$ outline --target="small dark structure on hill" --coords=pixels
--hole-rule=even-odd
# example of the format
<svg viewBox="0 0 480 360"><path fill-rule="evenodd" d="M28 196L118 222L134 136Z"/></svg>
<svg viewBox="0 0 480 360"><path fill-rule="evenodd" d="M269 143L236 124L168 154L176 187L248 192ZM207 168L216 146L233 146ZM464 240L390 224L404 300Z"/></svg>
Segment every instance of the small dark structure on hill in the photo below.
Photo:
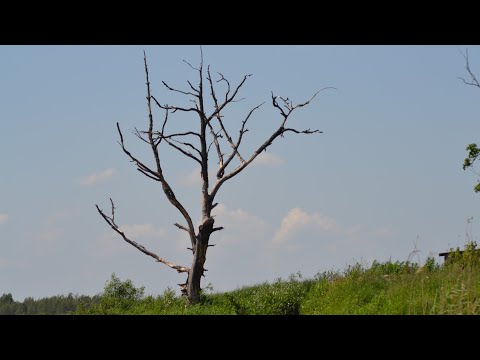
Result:
<svg viewBox="0 0 480 360"><path fill-rule="evenodd" d="M455 253L462 254L464 253L463 249L462 251L455 250L457 251L451 251L447 252L439 253L439 256L444 257L444 262L447 262L450 255ZM480 249L475 249L475 253L476 253L480 254Z"/></svg>
<svg viewBox="0 0 480 360"><path fill-rule="evenodd" d="M444 257L444 262L448 261L448 258L451 253L454 253L452 252L442 252L444 253L439 253L439 256ZM461 254L464 252L462 251L458 252Z"/></svg>

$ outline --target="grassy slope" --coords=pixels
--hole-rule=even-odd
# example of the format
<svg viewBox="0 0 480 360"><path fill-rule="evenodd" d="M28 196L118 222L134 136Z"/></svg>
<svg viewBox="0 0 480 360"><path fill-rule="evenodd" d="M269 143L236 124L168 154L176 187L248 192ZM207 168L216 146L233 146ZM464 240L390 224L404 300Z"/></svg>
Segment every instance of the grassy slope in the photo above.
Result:
<svg viewBox="0 0 480 360"><path fill-rule="evenodd" d="M384 263L374 263L369 269L358 264L350 267L342 272L328 272L316 275L315 279L303 280L300 274L290 276L288 280L265 283L224 293L205 293L202 304L188 307L184 298L176 297L173 291L166 291L163 295L155 297L143 295L143 288L135 288L129 280L122 282L113 275L111 281L107 284L100 303L92 308L80 310L80 314L281 314L479 314L480 276L480 263L475 255L468 252L446 266L440 266L430 260L422 267L408 262Z"/></svg>

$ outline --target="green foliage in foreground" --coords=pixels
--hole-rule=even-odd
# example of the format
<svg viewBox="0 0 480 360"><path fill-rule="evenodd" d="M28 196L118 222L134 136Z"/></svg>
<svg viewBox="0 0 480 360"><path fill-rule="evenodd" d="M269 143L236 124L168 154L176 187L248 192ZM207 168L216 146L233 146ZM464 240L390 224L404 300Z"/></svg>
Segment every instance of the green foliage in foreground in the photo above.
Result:
<svg viewBox="0 0 480 360"><path fill-rule="evenodd" d="M318 274L312 279L303 279L300 273L291 276L286 280L279 279L272 283L264 283L224 293L214 293L210 285L202 293L202 303L194 306L187 306L186 299L175 295L175 291L168 289L160 296L145 296L143 287L136 288L130 280L122 281L114 273L106 284L103 293L94 297L62 296L37 300L28 298L22 303L16 303L8 293L0 297L0 313L47 313L58 314L73 310L78 314L235 314L243 315L258 314L285 315L308 314L479 314L480 284L480 256L475 243L470 243L463 251L451 249L454 253L446 264L439 265L433 258L429 258L423 266L410 262L375 262L369 267L357 263L342 271L330 271ZM61 301L71 301L72 306L62 308L58 305L51 305ZM35 309L31 305L37 301L40 302ZM16 306L17 310L12 312L11 306Z"/></svg>
<svg viewBox="0 0 480 360"><path fill-rule="evenodd" d="M301 301L305 298L314 282L313 280L303 280L300 274L290 276L285 282L280 279L271 284L265 283L225 293L212 293L212 289L207 287L202 295L202 303L194 306L188 306L185 298L176 296L172 289L168 289L161 295L156 297L150 296L144 296L144 288L135 288L130 280L122 281L113 274L110 281L105 285L105 290L101 295L99 303L87 309L82 309L78 314L233 314L273 314L300 314Z"/></svg>
<svg viewBox="0 0 480 360"><path fill-rule="evenodd" d="M301 274L291 275L287 281L279 279L272 283L265 283L224 293L213 293L211 289L203 294L202 304L188 307L184 298L175 296L174 291L169 289L162 295L155 297L143 295L143 288L136 289L129 280L123 282L113 275L104 292L99 303L91 308L79 313L88 314L237 314L241 315L260 314L285 315L308 314L478 314L480 293L480 254L476 249L476 243L471 243L462 253L458 248L445 265L439 265L433 258L429 258L423 266L409 262L374 262L369 268L357 263L343 271L331 271L317 274L314 279L302 279ZM114 292L106 291L112 288L118 289Z"/></svg>

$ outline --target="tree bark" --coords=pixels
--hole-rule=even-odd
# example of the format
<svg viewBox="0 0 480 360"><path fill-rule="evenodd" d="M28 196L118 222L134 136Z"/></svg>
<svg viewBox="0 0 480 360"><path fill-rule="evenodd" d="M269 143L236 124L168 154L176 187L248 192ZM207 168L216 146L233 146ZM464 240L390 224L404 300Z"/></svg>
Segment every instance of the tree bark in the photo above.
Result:
<svg viewBox="0 0 480 360"><path fill-rule="evenodd" d="M193 249L193 258L192 265L189 272L186 287L186 295L190 304L195 304L200 302L201 287L200 286L202 277L205 271L204 265L206 260L206 255L209 244L209 239L213 229L214 219L208 216L199 227L199 231L196 237L196 243Z"/></svg>
<svg viewBox="0 0 480 360"><path fill-rule="evenodd" d="M195 304L200 302L200 297L201 289L200 285L202 276L204 272L204 264L206 260L206 254L208 246L208 240L205 242L197 242L196 250L193 259L192 266L189 272L187 283L186 293L188 300L190 304Z"/></svg>

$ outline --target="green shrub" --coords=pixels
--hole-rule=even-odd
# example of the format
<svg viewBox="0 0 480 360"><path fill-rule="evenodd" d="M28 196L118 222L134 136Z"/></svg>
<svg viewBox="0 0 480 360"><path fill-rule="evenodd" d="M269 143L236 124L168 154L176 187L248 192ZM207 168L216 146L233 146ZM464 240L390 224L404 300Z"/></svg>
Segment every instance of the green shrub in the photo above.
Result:
<svg viewBox="0 0 480 360"><path fill-rule="evenodd" d="M144 296L144 287L136 288L133 284L131 280L122 281L113 273L110 280L106 282L103 293L100 295L100 303L87 312L92 313L109 314L126 313L139 302L143 300Z"/></svg>
<svg viewBox="0 0 480 360"><path fill-rule="evenodd" d="M278 278L274 283L270 284L266 282L255 286L243 288L224 295L235 314L242 315L252 315L256 314L275 315L299 315L301 303L313 284L313 280L306 280L302 281L302 277L300 273L291 275L287 281L283 281Z"/></svg>

